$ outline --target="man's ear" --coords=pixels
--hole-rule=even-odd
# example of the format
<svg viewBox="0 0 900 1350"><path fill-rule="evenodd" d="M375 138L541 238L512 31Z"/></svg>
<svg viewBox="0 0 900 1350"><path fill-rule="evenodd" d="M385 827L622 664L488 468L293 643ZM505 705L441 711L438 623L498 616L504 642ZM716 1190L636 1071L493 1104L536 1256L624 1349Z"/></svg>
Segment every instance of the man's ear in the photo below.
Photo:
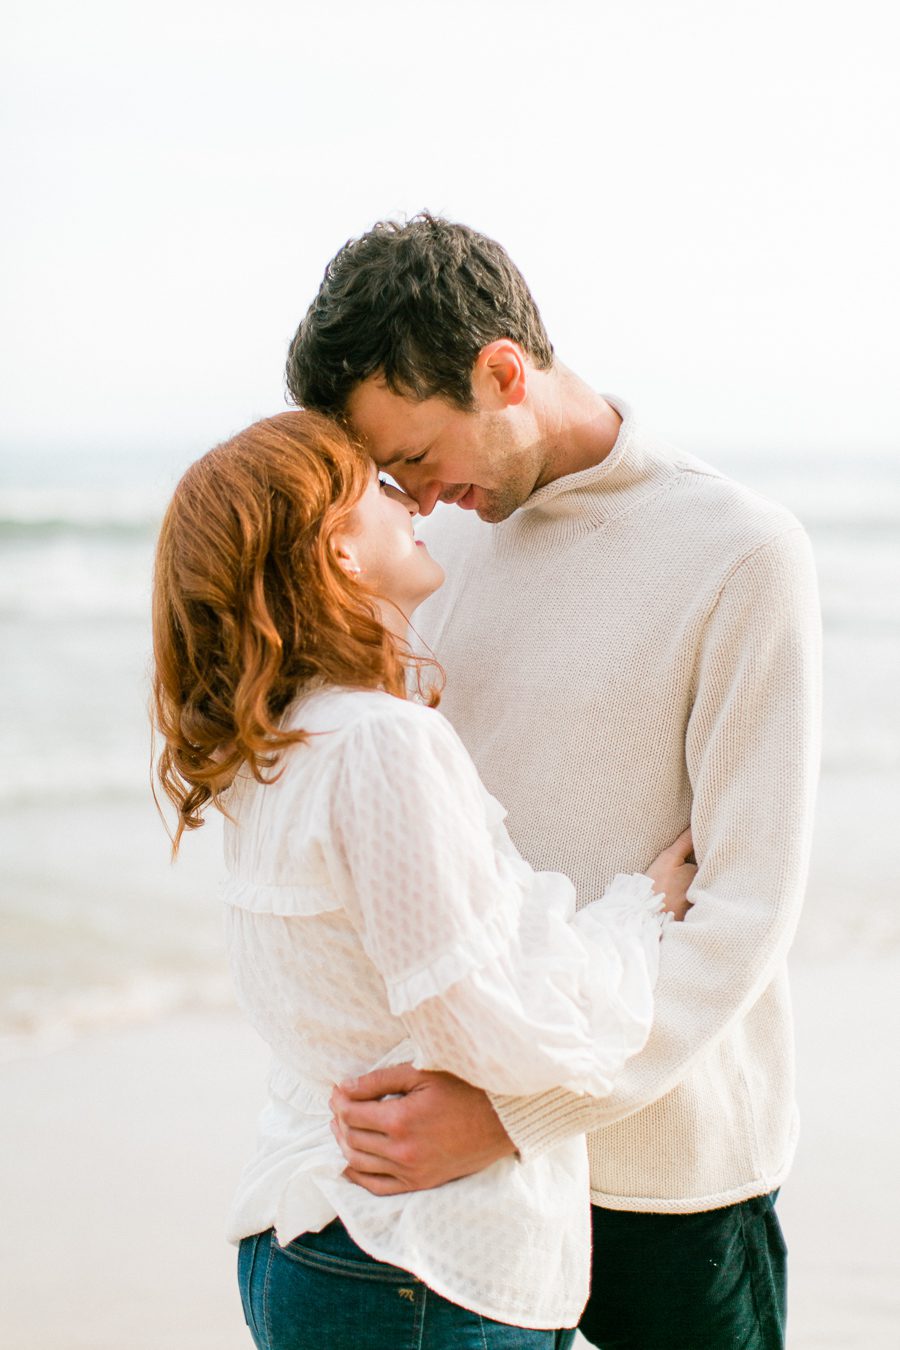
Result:
<svg viewBox="0 0 900 1350"><path fill-rule="evenodd" d="M511 339L503 338L488 344L478 353L472 375L472 388L479 408L488 411L498 411L523 403L527 393L528 365L526 356L520 345Z"/></svg>

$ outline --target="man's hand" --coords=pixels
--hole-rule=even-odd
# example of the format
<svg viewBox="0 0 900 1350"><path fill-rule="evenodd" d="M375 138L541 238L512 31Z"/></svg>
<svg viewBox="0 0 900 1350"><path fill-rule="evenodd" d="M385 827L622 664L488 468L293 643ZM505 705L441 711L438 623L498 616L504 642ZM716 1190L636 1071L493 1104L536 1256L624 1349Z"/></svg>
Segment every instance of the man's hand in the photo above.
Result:
<svg viewBox="0 0 900 1350"><path fill-rule="evenodd" d="M343 1175L374 1194L385 1195L430 1188L481 1170L515 1150L485 1092L447 1073L416 1071L409 1063L375 1071L334 1088L330 1102L334 1117L331 1128L349 1164Z"/></svg>
<svg viewBox="0 0 900 1350"><path fill-rule="evenodd" d="M687 829L666 849L661 853L647 869L647 873L653 881L655 893L664 895L664 908L675 916L676 921L683 920L692 906L687 896L687 892L696 877L698 870L693 852L693 841L691 829Z"/></svg>

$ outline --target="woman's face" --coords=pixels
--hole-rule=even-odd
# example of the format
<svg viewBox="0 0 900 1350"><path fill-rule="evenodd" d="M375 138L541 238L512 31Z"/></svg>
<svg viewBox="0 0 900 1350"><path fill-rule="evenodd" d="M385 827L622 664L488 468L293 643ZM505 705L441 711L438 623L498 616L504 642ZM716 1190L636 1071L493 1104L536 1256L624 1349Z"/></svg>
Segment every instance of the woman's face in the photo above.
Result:
<svg viewBox="0 0 900 1350"><path fill-rule="evenodd" d="M367 588L397 606L406 617L443 583L444 570L430 555L425 544L414 537L413 520L417 513L417 506L414 500L392 485L380 480L373 465L367 488L354 509L347 531L335 539L341 564Z"/></svg>

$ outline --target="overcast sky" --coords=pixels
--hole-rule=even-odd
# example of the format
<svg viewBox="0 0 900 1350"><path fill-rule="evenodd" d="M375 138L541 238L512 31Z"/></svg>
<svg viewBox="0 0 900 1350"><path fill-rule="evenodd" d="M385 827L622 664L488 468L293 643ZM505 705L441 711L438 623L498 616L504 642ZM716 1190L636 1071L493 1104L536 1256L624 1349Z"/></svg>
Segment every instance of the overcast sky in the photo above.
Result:
<svg viewBox="0 0 900 1350"><path fill-rule="evenodd" d="M897 384L900 110L895 0L818 1L636 0L501 4L490 0L243 3L3 0L0 67L3 120L0 372L0 450L119 447L124 456L159 447L194 453L283 403L283 353L332 253L378 218L430 207L500 238L527 276L561 357L601 389L620 393L670 436L695 451L887 452L900 448Z"/></svg>

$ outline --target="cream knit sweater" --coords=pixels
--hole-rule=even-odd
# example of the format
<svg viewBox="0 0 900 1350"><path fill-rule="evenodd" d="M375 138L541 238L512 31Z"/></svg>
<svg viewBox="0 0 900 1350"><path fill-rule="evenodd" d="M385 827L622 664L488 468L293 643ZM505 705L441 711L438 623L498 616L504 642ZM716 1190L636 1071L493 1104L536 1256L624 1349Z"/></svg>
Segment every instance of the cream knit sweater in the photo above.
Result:
<svg viewBox="0 0 900 1350"><path fill-rule="evenodd" d="M643 433L626 406L610 398L624 419L614 449L602 464L546 485L504 523L492 526L457 508L436 511L421 532L448 573L446 584L418 613L415 626L443 663L448 677L442 708L469 750L487 787L508 809L508 831L534 868L564 871L575 881L581 904L600 894L615 872L639 871L691 821L699 867L687 921L670 926L663 940L655 1028L644 1051L628 1063L612 1096L597 1100L556 1091L530 1098L492 1099L522 1157L534 1156L564 1137L588 1131L593 1202L619 1209L686 1213L731 1204L781 1185L796 1142L791 1015L785 961L800 911L808 859L818 755L820 638L815 579L807 537L790 513Z"/></svg>

